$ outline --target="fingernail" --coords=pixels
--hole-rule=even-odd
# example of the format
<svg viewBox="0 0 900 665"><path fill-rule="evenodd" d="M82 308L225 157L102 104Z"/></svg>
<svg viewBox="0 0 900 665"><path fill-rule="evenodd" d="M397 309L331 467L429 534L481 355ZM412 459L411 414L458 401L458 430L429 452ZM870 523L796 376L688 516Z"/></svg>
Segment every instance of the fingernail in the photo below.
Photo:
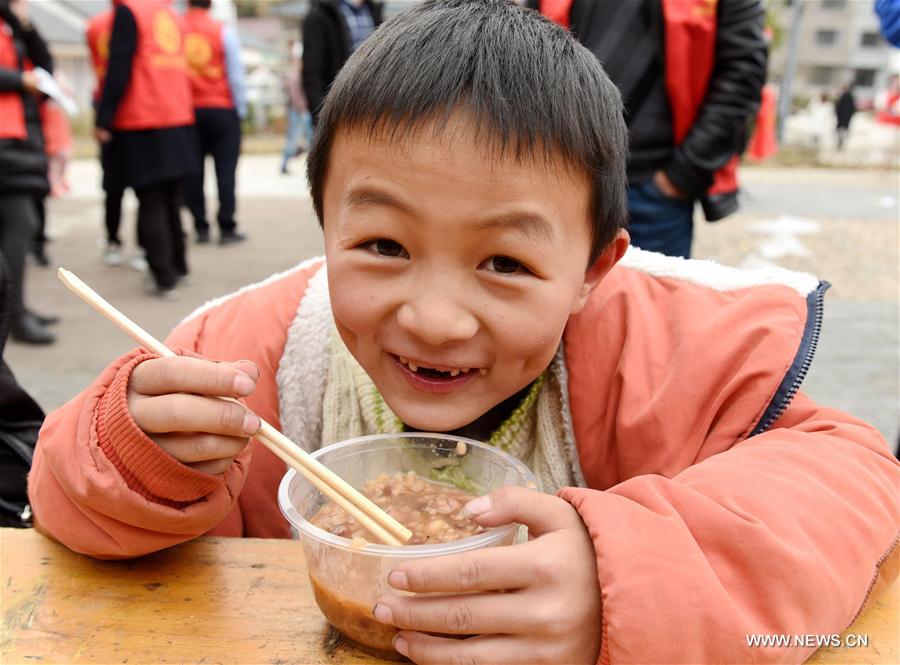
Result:
<svg viewBox="0 0 900 665"><path fill-rule="evenodd" d="M404 590L408 589L408 580L406 574L401 571L394 571L389 574L388 579L389 584L394 588Z"/></svg>
<svg viewBox="0 0 900 665"><path fill-rule="evenodd" d="M243 431L249 435L255 434L259 429L261 425L261 422L258 416L247 410L243 419L242 425Z"/></svg>
<svg viewBox="0 0 900 665"><path fill-rule="evenodd" d="M394 637L393 643L394 649L402 655L408 657L408 644L405 638L398 635Z"/></svg>
<svg viewBox="0 0 900 665"><path fill-rule="evenodd" d="M249 395L254 389L255 385L252 379L251 379L246 375L242 373L235 377L233 387L234 392L240 395Z"/></svg>
<svg viewBox="0 0 900 665"><path fill-rule="evenodd" d="M469 516L477 516L489 511L492 507L492 502L489 495L485 495L474 499L464 506L464 513Z"/></svg>
<svg viewBox="0 0 900 665"><path fill-rule="evenodd" d="M392 611L390 607L386 605L378 603L373 609L373 614L377 620L383 623L392 623L393 619Z"/></svg>

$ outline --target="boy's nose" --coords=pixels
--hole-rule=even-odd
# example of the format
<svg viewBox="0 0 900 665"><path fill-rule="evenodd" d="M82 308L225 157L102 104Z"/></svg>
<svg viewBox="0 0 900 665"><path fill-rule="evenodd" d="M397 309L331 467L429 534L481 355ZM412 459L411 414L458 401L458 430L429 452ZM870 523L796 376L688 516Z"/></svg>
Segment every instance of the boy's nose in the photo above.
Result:
<svg viewBox="0 0 900 665"><path fill-rule="evenodd" d="M419 299L408 301L401 306L398 312L398 322L402 328L430 345L437 346L450 342L471 340L477 334L479 326L477 318L468 310L447 300L425 295Z"/></svg>

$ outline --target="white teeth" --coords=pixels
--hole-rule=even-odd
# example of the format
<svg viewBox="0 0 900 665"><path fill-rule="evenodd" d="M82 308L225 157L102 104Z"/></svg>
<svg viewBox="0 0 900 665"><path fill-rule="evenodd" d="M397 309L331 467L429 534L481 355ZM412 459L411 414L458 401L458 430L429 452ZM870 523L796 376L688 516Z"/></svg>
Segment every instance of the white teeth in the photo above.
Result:
<svg viewBox="0 0 900 665"><path fill-rule="evenodd" d="M455 368L448 370L438 370L446 373L453 377L473 371L472 368L465 367L467 368ZM403 356L397 356L401 363L407 366L412 372L418 372L419 366ZM487 373L486 369L482 368L477 371L483 376ZM435 369L434 367L429 369Z"/></svg>

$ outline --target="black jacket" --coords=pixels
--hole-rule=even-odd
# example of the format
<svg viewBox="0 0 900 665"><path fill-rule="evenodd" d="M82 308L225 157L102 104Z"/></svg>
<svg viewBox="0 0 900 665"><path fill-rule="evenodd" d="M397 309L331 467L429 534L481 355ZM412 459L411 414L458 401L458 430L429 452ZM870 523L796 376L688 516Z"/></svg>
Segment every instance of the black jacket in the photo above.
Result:
<svg viewBox="0 0 900 665"><path fill-rule="evenodd" d="M852 118L856 111L856 106L855 99L851 91L846 90L841 95L835 105L835 109L837 124L837 128L849 128Z"/></svg>
<svg viewBox="0 0 900 665"><path fill-rule="evenodd" d="M45 196L49 191L47 172L48 166L46 158L38 108L38 99L33 95L24 91L22 87L22 76L23 62L26 57L36 66L52 72L53 62L45 42L32 26L24 27L10 10L6 2L0 0L0 16L7 28L11 30L19 61L19 67L15 69L0 68L0 92L12 91L21 96L24 105L27 136L26 140L10 139L0 139L0 195L7 193L24 193Z"/></svg>
<svg viewBox="0 0 900 665"><path fill-rule="evenodd" d="M38 434L44 419L43 410L19 384L2 357L10 326L12 289L5 260L0 253L0 527L18 527L29 526L31 521L27 493L27 475L30 470Z"/></svg>
<svg viewBox="0 0 900 665"><path fill-rule="evenodd" d="M628 118L632 133L630 182L639 178L633 176L633 164L640 164L641 178L649 177L655 170L663 170L674 184L688 195L701 201L708 220L715 221L737 209L736 195L710 199L706 194L716 171L744 149L747 138L747 123L756 114L766 74L767 45L763 35L764 9L760 0L720 0L717 4L717 26L715 63L704 100L688 135L681 145L660 151L658 145L645 145L640 134L632 128L638 122L633 116ZM603 49L604 41L620 36L607 34L603 12L597 10L595 0L573 0L570 17L572 35L595 54ZM654 29L661 41L664 37L661 0L648 0L649 29ZM655 122L670 116L669 110L645 105L631 112L651 114ZM618 80L614 74L611 79L621 90L640 88L642 82ZM668 127L648 131L655 137L672 129ZM629 35L629 39L619 42L633 45L639 41L636 35ZM660 62L657 75L664 78L665 64ZM539 0L528 0L526 4L537 10ZM665 94L651 98L666 105ZM625 67L622 71L641 74Z"/></svg>
<svg viewBox="0 0 900 665"><path fill-rule="evenodd" d="M340 0L314 0L302 22L303 60L303 88L314 123L317 119L319 110L329 87L344 63L350 56L350 34L346 21L339 7ZM381 24L383 4L372 0L365 0L373 18L376 27Z"/></svg>

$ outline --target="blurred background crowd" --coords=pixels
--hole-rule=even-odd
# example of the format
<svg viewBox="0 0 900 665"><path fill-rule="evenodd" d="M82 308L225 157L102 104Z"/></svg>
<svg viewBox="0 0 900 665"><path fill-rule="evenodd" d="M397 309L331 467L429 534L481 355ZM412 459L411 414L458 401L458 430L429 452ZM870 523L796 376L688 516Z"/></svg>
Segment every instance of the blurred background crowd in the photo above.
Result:
<svg viewBox="0 0 900 665"><path fill-rule="evenodd" d="M142 30L158 30L117 16L128 8L154 7L156 0L0 0L7 17L3 28L19 45L48 53L42 69L50 70L73 106L68 117L51 102L39 104L48 177L45 193L35 190L29 204L7 202L8 216L31 218L34 231L27 247L37 265L50 265L44 195L65 196L67 160L99 156L104 167L105 239L102 261L148 271L147 290L161 298L178 298L177 286L191 281L179 208L191 214L195 242L202 244L210 241L201 158L212 157L218 194L217 226L219 244L239 243L246 239L236 222L235 174L240 153L281 152L280 173L290 175L291 162L310 145L316 113L329 84L347 57L376 26L415 0L166 0L182 38L176 53L187 60L187 77L171 69L131 78L147 82L140 91L128 91L130 59ZM728 215L737 204L699 195L705 173L691 173L692 164L657 169L655 154L671 156L665 145L686 142L685 155L702 142L695 135L724 121L739 127L732 151L748 160L847 166L895 166L898 159L898 56L895 0L841 0L759 0L718 3L718 40L735 39L730 62L711 60L712 83L732 76L734 89L722 88L726 103L706 102L706 115L719 114L723 119L700 118L694 127L675 116L670 123L675 137L659 131L671 107L674 117L683 99L653 100L673 76L672 49L690 53L687 44L675 44L675 26L659 28L671 32L668 45L652 36L622 54L613 35L634 33L637 19L647 26L663 21L661 8L679 4L642 0L521 0L568 28L599 57L622 90L627 102L649 100L632 120L633 160L629 181L649 182L671 198L685 201L680 210L651 201L654 192L632 190L632 235L637 245L677 255L690 255L693 201L700 200L709 221ZM12 339L25 343L50 344L55 315L29 311L24 299L23 223L15 233L6 222L5 256L12 285ZM119 231L122 196L131 187L141 202L137 215L138 252L125 256ZM673 215L671 229L655 225L644 234L641 215ZM760 7L764 15L764 32L756 38L742 35ZM22 70L40 65L41 55L23 53ZM664 57L671 61L653 70L644 66ZM707 154L694 161L721 161L722 154ZM13 36L16 22L29 30ZM106 80L111 55L112 76Z"/></svg>
<svg viewBox="0 0 900 665"><path fill-rule="evenodd" d="M791 146L831 148L835 145L830 119L820 128L807 110L815 111L819 99L833 105L845 85L852 82L858 109L864 113L853 121L863 126L889 88L891 75L898 71L897 50L883 37L873 0L809 0L805 1L767 0L765 18L772 32L767 79L781 89L790 75L789 103L782 106L785 140ZM313 4L339 4L312 0L212 0L212 11L214 17L235 26L240 37L241 57L247 77L248 116L245 120L245 132L266 136L278 135L286 128L290 109L283 81L293 66L292 51L300 55L300 24ZM74 121L76 133L88 137L94 121L90 105L95 76L85 38L86 21L109 9L109 0L30 0L29 12L55 57L56 68L71 84L81 112ZM388 18L417 0L389 0L383 3L382 18ZM845 161L867 161L886 156L866 156L860 146ZM177 11L183 11L187 0L176 0L173 4Z"/></svg>
<svg viewBox="0 0 900 665"><path fill-rule="evenodd" d="M44 408L54 408L104 366L111 349L77 339L91 313L73 317L45 268L63 263L141 310L144 325L161 334L196 305L321 251L316 225L298 226L297 218L313 218L303 175L303 154L310 147L317 110L341 65L377 26L416 0L0 0L0 351L8 336L20 349L57 348L54 356L12 352ZM629 198L635 244L674 255L707 257L749 268L776 264L821 273L834 282L847 339L873 334L877 348L863 382L891 405L886 415L867 416L895 439L897 420L897 170L900 165L900 0L520 0L566 28L598 57L623 94L632 141ZM21 391L3 362L0 374L0 423L41 421L41 408ZM726 171L740 163L747 167L749 210L720 225L694 224L702 215L712 222L737 212L737 186ZM766 209L763 190L773 195L772 209ZM840 374L828 378L840 392ZM124 277L134 272L145 288ZM886 402L861 397L863 406ZM845 221L872 220L864 228ZM853 327L868 316L870 328ZM753 234L767 239L750 247Z"/></svg>

